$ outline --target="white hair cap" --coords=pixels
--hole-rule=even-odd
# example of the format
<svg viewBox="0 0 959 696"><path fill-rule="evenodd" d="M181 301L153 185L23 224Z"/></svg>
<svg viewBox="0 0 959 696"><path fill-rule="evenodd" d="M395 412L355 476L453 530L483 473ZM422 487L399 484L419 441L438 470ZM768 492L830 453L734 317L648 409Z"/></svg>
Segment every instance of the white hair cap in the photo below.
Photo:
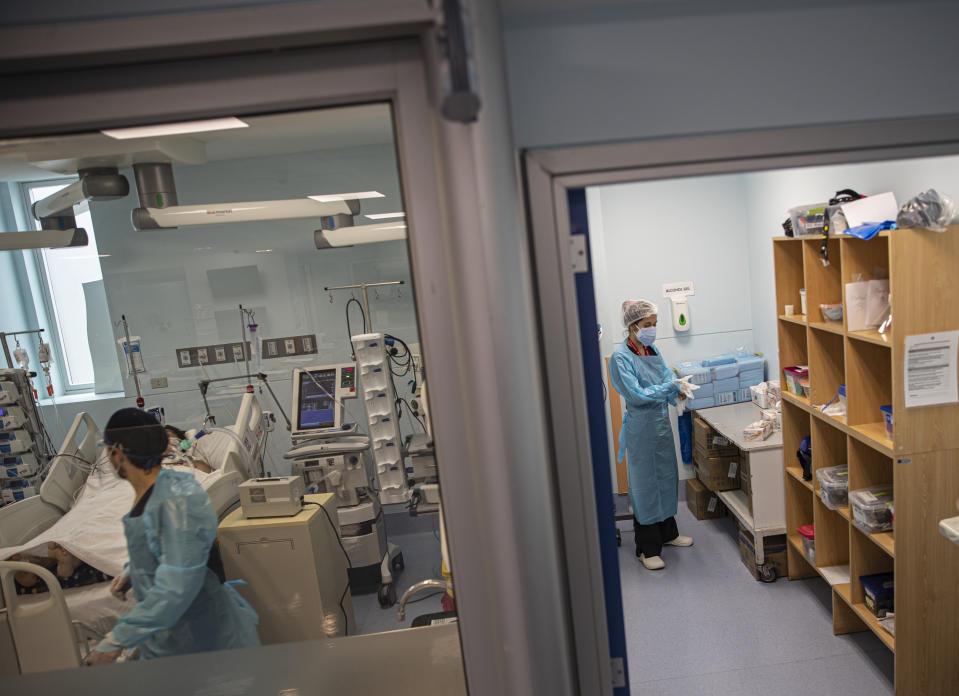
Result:
<svg viewBox="0 0 959 696"><path fill-rule="evenodd" d="M642 320L652 315L658 315L658 307L653 303L646 300L625 300L622 305L622 318L623 326L627 328L634 323Z"/></svg>

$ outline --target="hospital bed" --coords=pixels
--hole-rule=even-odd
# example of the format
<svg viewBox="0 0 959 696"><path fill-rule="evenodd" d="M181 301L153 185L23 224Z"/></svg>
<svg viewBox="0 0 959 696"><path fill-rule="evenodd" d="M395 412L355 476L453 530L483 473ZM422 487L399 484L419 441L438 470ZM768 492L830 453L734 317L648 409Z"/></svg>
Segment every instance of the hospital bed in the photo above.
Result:
<svg viewBox="0 0 959 696"><path fill-rule="evenodd" d="M82 664L81 652L89 641L108 631L116 620L132 606L113 597L106 582L63 590L52 573L37 565L0 560L0 676L65 668ZM0 508L0 549L24 546L54 526L76 503L90 473L90 463L97 462L102 435L89 414L80 413L76 417L37 496ZM207 448L203 454L216 460L206 462L218 470L203 485L220 520L240 504L238 484L250 477L263 454L267 434L262 409L254 394L244 394L235 423L225 429L233 433L223 439L224 445L216 449ZM13 574L25 570L38 574L50 590L39 595L16 595ZM123 527L117 524L115 534L123 536Z"/></svg>

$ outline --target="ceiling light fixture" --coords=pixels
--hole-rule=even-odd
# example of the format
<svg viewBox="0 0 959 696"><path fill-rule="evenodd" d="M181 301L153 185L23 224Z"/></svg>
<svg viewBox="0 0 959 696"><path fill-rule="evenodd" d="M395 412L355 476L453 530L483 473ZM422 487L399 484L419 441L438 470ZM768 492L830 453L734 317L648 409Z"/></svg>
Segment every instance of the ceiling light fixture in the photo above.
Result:
<svg viewBox="0 0 959 696"><path fill-rule="evenodd" d="M235 117L223 118L132 127L102 130L101 133L109 137L120 140L177 135L193 133L244 128L248 128L248 124Z"/></svg>
<svg viewBox="0 0 959 696"><path fill-rule="evenodd" d="M6 251L28 249L52 249L68 247L83 247L88 245L88 236L83 228L70 228L61 230L49 230L23 231L0 233L0 250Z"/></svg>
<svg viewBox="0 0 959 696"><path fill-rule="evenodd" d="M259 249L261 250L256 250L255 253L272 253L273 250L271 249Z"/></svg>
<svg viewBox="0 0 959 696"><path fill-rule="evenodd" d="M372 198L385 198L384 194L377 191L365 191L360 192L333 194L326 194L307 196L311 199L323 203L328 203L337 201L341 201Z"/></svg>
<svg viewBox="0 0 959 696"><path fill-rule="evenodd" d="M352 246L362 244L401 240L406 238L407 225L403 223L380 223L367 225L346 226L335 229L319 229L314 232L314 240L316 248L321 249Z"/></svg>
<svg viewBox="0 0 959 696"><path fill-rule="evenodd" d="M407 214L404 212L395 212L391 213L383 213L365 214L366 218L377 220L383 219L400 218L404 218Z"/></svg>

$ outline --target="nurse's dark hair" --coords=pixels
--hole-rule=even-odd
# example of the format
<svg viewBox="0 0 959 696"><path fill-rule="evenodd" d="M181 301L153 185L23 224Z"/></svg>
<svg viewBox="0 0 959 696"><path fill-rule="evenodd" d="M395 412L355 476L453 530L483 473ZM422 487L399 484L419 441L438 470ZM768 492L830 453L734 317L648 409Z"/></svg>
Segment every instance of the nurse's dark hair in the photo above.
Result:
<svg viewBox="0 0 959 696"><path fill-rule="evenodd" d="M169 445L167 433L154 415L137 408L126 408L116 411L110 418L104 430L104 441L107 445L120 447L122 452L135 466L147 470L157 465Z"/></svg>
<svg viewBox="0 0 959 696"><path fill-rule="evenodd" d="M185 440L188 439L186 432L175 426L168 424L164 426L166 431L181 440Z"/></svg>

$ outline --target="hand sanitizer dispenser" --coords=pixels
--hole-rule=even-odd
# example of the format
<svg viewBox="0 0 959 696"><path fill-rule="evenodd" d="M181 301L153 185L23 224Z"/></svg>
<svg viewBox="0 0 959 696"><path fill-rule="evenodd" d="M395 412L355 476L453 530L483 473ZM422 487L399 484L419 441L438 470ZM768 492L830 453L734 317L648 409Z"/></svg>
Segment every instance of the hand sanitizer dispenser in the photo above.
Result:
<svg viewBox="0 0 959 696"><path fill-rule="evenodd" d="M689 331L690 325L688 301L686 296L674 296L671 300L672 305L673 325L674 330L678 332L684 332Z"/></svg>
<svg viewBox="0 0 959 696"><path fill-rule="evenodd" d="M663 285L663 297L667 298L671 301L673 324L673 330L678 333L688 332L690 329L690 318L688 302L688 296L694 294L693 282L683 282L681 283L669 283Z"/></svg>

